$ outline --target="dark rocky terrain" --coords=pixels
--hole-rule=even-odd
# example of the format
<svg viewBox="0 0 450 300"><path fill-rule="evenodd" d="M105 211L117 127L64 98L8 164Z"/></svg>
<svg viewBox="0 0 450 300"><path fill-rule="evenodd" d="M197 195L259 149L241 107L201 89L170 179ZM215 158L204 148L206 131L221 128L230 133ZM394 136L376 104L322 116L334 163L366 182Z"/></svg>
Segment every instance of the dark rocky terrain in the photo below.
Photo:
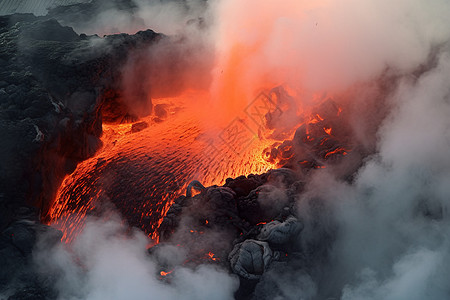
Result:
<svg viewBox="0 0 450 300"><path fill-rule="evenodd" d="M218 265L239 276L240 284L234 299L271 299L284 293L278 282L284 272L310 277L314 282L320 281L321 268L327 263L329 252L335 238L336 230L332 215L322 199L302 197L305 192L306 177L290 169L280 168L258 175L241 176L233 179L229 178L223 186L203 187L199 181L193 181L187 188L186 195L179 196L171 206L158 230L161 243L148 250L158 257L158 252L166 246L178 247L184 250L185 256L183 266L192 266L208 263ZM170 281L171 271L177 268L177 263L166 262L159 265L162 271L170 273L162 279ZM321 172L321 169L309 168L308 172ZM284 278L289 284L296 279ZM194 189L199 193L193 196Z"/></svg>
<svg viewBox="0 0 450 300"><path fill-rule="evenodd" d="M2 137L0 203L0 266L0 289L17 289L10 299L45 299L57 297L48 284L49 278L34 273L31 261L32 250L40 233L48 232L48 245L58 243L61 233L42 224L63 177L74 170L79 162L92 156L101 145L102 122L124 122L138 119L134 108L140 104L140 112L151 113L152 107L145 85L135 84L132 91L133 107L123 99L131 96L124 91L122 69L129 58L147 47L167 38L150 30L138 32L134 35L122 34L102 37L79 35L72 28L62 26L54 19L47 17L35 17L29 13L0 17L0 39L2 46L0 54L0 90L1 104L0 129ZM223 235L223 242L211 248L222 265L229 267L228 257L232 244L247 247L246 240L257 240L266 222L274 225L285 222L294 215L294 196L301 192L302 180L290 170L284 169L276 172L227 180L224 187L199 188L204 192L194 197L181 197L173 204L160 229L161 241L169 241L174 231L177 243L190 242L193 236L177 229L179 224L185 222L185 216L196 221L188 230L202 231L206 221L210 222L208 228ZM340 146L342 141L334 140L326 144L311 144L301 127L294 139L272 150L269 159L280 160L280 164L307 171L317 169L326 154ZM262 207L258 200L259 194L270 194L273 189L286 190L287 196L282 206ZM304 249L271 243L263 238L257 243L268 243L268 248L291 253L293 258L304 257ZM240 273L242 284L237 297L245 298L252 294L259 280L246 278ZM320 114L336 116L337 107L328 101L320 110ZM191 261L199 263L204 250L193 247ZM318 132L315 136L321 141L325 124L317 123ZM266 266L259 261L255 267L258 279ZM283 151L292 145L299 155L286 155ZM145 81L149 74L138 69L139 82ZM232 265L241 264L239 255L231 259ZM317 255L323 255L323 240ZM302 259L293 259L298 265L306 262ZM329 158L338 159L342 151ZM274 265L284 262L277 259ZM329 123L338 119L328 118ZM299 161L308 161L303 166Z"/></svg>
<svg viewBox="0 0 450 300"><path fill-rule="evenodd" d="M29 258L37 232L52 229L40 224L48 210L64 175L73 171L79 162L93 155L101 145L102 119L117 121L133 117L125 104L121 103L122 78L120 72L130 53L137 47L141 48L159 41L161 36L149 30L132 35L122 34L104 37L79 35L71 28L62 26L55 20L47 17L36 17L30 14L17 14L0 17L0 135L2 139L0 154L0 266L0 288L3 288L20 275L21 267Z"/></svg>

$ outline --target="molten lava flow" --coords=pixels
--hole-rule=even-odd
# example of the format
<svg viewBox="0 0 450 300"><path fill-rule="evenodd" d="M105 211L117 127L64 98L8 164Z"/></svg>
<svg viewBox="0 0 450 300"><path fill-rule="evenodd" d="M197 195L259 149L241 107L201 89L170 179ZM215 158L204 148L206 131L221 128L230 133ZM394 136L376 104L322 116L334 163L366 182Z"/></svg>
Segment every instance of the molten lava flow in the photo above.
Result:
<svg viewBox="0 0 450 300"><path fill-rule="evenodd" d="M326 153L324 157L324 158L328 158L330 156L334 154L339 154L346 155L348 150L346 150L346 149L342 147L339 147L335 149Z"/></svg>
<svg viewBox="0 0 450 300"><path fill-rule="evenodd" d="M141 120L151 125L138 132L132 133L133 124L103 125L104 134L102 138L105 146L96 156L81 163L73 173L65 178L58 192L56 201L50 212L51 223L63 231L63 240L70 241L82 227L82 223L88 213L94 213L106 203L112 203L122 214L132 226L140 227L157 241L156 230L174 198L185 191L187 184L195 178L205 185L223 184L226 178L264 172L275 166L261 158L262 150L273 142L256 136L250 131L240 133L239 139L229 139L224 131L207 132L198 115L187 109L171 114L165 122L154 123L151 116ZM243 140L247 143L244 148L241 143Z"/></svg>
<svg viewBox="0 0 450 300"><path fill-rule="evenodd" d="M127 89L135 90L135 80L152 90L164 87L158 95L173 95L175 86L168 82L145 82L145 78L150 78L159 72L182 72L190 80L181 86L187 89L202 86L195 83L203 73L211 74L207 81L208 95L187 91L181 96L171 99L152 99L152 105L160 104L173 109L163 118L147 117L134 124L118 125L104 125L104 148L94 157L79 164L76 170L63 181L48 217L52 223L63 231L65 241L70 241L81 228L87 214L96 214L105 206L112 205L124 216L130 225L141 228L157 242L158 238L156 231L173 200L185 190L191 180L198 180L205 186L224 183L227 178L264 172L280 166L299 167L309 169L322 167L327 159L341 155L348 151L329 152L341 147L335 125L327 122L333 122L341 113L341 109L329 101L322 110L312 111L310 106L324 102L324 93L315 94L316 88L304 88L301 83L305 77L301 70L308 66L298 62L302 56L285 45L291 45L294 35L283 35L272 41L267 38L278 36L271 31L272 25L280 21L271 14L255 15L256 19L246 17L237 18L242 11L223 2L219 7L221 20L217 26L217 55L212 63L200 72L194 67L180 68L154 65L146 62L146 55L159 57L159 52L145 54L128 67L138 69L137 74L147 76L131 76L131 83L124 79ZM274 64L266 60L274 54L289 64ZM281 88L283 82L292 87ZM287 9L288 16L296 10ZM305 98L309 104L303 108ZM113 115L109 120L115 120Z"/></svg>
<svg viewBox="0 0 450 300"><path fill-rule="evenodd" d="M312 113L307 116L296 116L290 128L281 130L275 125L287 114L278 107L282 97L289 98L284 90L277 88L274 93L278 96L272 99L263 94L257 97L244 113L236 113L237 117L225 125L211 123L211 117L205 117L209 112L200 105L189 105L196 102L190 98L161 99L168 110L168 117L163 121L151 116L145 118L134 124L103 125L103 137L104 147L97 155L79 164L76 170L64 180L50 213L51 224L62 230L64 241L71 241L80 230L87 214L99 214L103 207L113 205L128 221L129 225L143 229L157 243L159 239L157 229L174 199L185 191L188 183L195 179L206 185L224 185L226 178L266 172L270 169L281 166L287 162L298 160L296 164L304 168L323 168L325 163L319 161L346 154L349 150L340 145L331 137L332 125L326 122L341 115L341 109L328 99L320 110L328 113ZM316 154L318 160L300 159L295 151L299 141ZM273 126L270 130L267 126L268 119ZM199 99L195 92L193 98ZM283 137L278 141L275 136Z"/></svg>

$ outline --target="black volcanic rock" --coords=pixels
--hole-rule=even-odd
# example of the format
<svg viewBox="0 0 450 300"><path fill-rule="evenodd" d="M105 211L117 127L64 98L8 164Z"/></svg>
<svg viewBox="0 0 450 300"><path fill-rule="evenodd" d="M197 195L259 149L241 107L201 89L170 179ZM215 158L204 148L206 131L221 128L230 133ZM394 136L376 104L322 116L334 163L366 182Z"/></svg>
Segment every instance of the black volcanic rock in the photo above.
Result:
<svg viewBox="0 0 450 300"><path fill-rule="evenodd" d="M37 22L25 30L20 33L22 38L38 40L46 41L67 42L75 41L79 39L79 37L71 27L62 26L54 19L51 19L40 22Z"/></svg>
<svg viewBox="0 0 450 300"><path fill-rule="evenodd" d="M132 36L124 34L100 38L93 36L82 38L69 27L61 26L56 20L43 17L36 17L30 14L17 14L0 17L0 111L0 134L2 138L0 174L0 207L4 216L0 221L0 229L4 228L10 221L13 212L23 205L32 205L39 208L44 216L48 210L57 188L64 175L73 171L77 163L93 155L100 145L102 114L108 114L105 103L110 100L117 101L104 96L106 90L119 90L121 82L120 66L124 64L130 51L135 48L151 44L158 38L157 34L150 30ZM127 115L126 107L121 111L112 113Z"/></svg>
<svg viewBox="0 0 450 300"><path fill-rule="evenodd" d="M149 253L156 253L167 244L185 249L184 267L207 263L216 264L238 275L240 280L239 290L235 293L235 299L259 299L265 294L264 299L270 299L274 292L265 290L265 286L276 286L273 276L292 266L308 275L313 274L312 265L319 265L327 256L328 243L332 238L325 229L316 242L301 237L304 226L311 226L310 222L316 222L303 217L296 206L296 199L305 191L303 177L289 169L278 169L259 175L240 176L234 179L228 178L224 187L212 186L201 189L201 193L194 196L181 196L171 205L158 230L161 243L149 249ZM282 189L286 196L285 202L275 195L265 195L263 191L274 192ZM271 216L263 206L266 197L270 197L273 208ZM163 264L160 266L163 270L176 269L176 266L168 266ZM316 213L311 212L315 219L320 219L320 212ZM321 202L317 198L312 205ZM209 257L204 253L215 254Z"/></svg>
<svg viewBox="0 0 450 300"><path fill-rule="evenodd" d="M57 189L65 174L72 172L79 162L93 155L101 145L100 137L102 133L102 114L108 114L106 102L112 100L104 96L106 90L119 90L121 83L121 67L133 49L149 45L158 40L159 35L150 30L133 35L117 35L100 38L96 36L79 36L69 27L62 26L55 20L26 13L0 17L0 134L2 146L0 153L0 289L14 284L20 292L11 299L37 299L49 296L34 283L35 274L28 274L32 250L40 233L53 230L39 222L45 218ZM128 115L126 106L122 111L111 113L118 115ZM61 238L60 234L54 233L55 242Z"/></svg>
<svg viewBox="0 0 450 300"><path fill-rule="evenodd" d="M32 253L39 238L46 237L41 241L51 247L60 241L63 233L47 225L40 224L39 220L35 218L35 213L33 208L29 207L23 207L14 214L12 222L3 230L0 233L0 291L7 289L16 291L9 299L53 299L51 289L47 288L41 281L41 279L35 269L32 260Z"/></svg>

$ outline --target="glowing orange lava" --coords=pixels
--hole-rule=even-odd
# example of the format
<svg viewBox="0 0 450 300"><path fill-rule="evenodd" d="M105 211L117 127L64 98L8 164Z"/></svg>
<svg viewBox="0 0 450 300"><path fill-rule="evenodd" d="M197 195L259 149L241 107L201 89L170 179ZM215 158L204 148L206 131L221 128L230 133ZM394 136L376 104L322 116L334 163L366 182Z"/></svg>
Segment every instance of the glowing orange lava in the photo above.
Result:
<svg viewBox="0 0 450 300"><path fill-rule="evenodd" d="M160 275L164 277L172 273L173 271L166 272L162 271L161 270Z"/></svg>
<svg viewBox="0 0 450 300"><path fill-rule="evenodd" d="M276 166L262 158L261 152L274 142L256 134L255 124L250 125L251 119L237 118L223 128L214 128L205 123L201 115L196 112L197 107L184 109L182 103L178 103L165 121L157 123L150 116L139 121L146 122L149 126L141 131L133 132L133 124L103 125L103 139L104 147L97 155L79 164L76 170L65 178L58 192L56 200L50 211L51 224L64 231L63 241L70 242L81 228L87 214L94 212L105 203L112 203L128 220L130 225L140 227L157 242L158 238L156 231L172 202L178 195L183 194L188 183L195 179L200 181L203 185L224 184L227 178L264 172Z"/></svg>
<svg viewBox="0 0 450 300"><path fill-rule="evenodd" d="M236 117L227 123L214 122L214 116L204 107L203 94L192 93L176 98L155 100L166 105L168 114L164 121L155 121L155 117L151 116L144 118L133 124L103 125L103 149L93 157L79 164L75 171L65 178L57 194L56 200L49 213L51 224L63 231L63 241L70 242L82 228L87 215L96 214L106 206L115 206L127 220L129 225L141 228L157 243L159 239L157 229L170 206L176 197L184 193L190 181L198 180L205 186L224 184L226 179L245 175L261 173L280 166L280 162L287 161L294 156L292 144L272 138L274 129L268 129L262 122L267 113L274 113L279 108L263 94L259 95L244 112L236 111ZM297 128L305 126L305 134L302 140L306 144L318 142L319 147L325 146L331 134L332 127L324 127L324 117L315 113L307 117L298 117L300 121L287 132L281 135L286 141L292 139ZM346 155L349 150L342 147L327 147L323 159L338 155ZM317 164L307 160L297 162L302 166L316 168L325 168L322 163ZM280 145L275 155L270 151L275 145ZM342 112L336 108L337 114ZM320 128L319 134L315 128Z"/></svg>
<svg viewBox="0 0 450 300"><path fill-rule="evenodd" d="M210 252L208 252L207 257L212 260L215 261L219 260L219 258L215 257L214 253Z"/></svg>

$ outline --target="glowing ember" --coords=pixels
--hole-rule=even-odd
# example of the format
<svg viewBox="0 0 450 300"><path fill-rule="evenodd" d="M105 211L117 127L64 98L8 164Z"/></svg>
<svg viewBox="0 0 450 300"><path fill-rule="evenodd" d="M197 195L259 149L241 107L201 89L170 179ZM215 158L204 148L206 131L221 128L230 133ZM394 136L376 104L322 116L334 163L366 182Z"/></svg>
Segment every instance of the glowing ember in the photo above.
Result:
<svg viewBox="0 0 450 300"><path fill-rule="evenodd" d="M170 271L166 272L162 271L161 270L160 275L164 277L172 273L174 271Z"/></svg>
<svg viewBox="0 0 450 300"><path fill-rule="evenodd" d="M216 257L215 257L214 253L210 252L208 252L207 257L212 260L215 261L220 260Z"/></svg>
<svg viewBox="0 0 450 300"><path fill-rule="evenodd" d="M336 149L325 154L325 158L327 158L332 155L335 154L339 154L346 155L348 150L345 149L341 147L340 147L336 148Z"/></svg>

